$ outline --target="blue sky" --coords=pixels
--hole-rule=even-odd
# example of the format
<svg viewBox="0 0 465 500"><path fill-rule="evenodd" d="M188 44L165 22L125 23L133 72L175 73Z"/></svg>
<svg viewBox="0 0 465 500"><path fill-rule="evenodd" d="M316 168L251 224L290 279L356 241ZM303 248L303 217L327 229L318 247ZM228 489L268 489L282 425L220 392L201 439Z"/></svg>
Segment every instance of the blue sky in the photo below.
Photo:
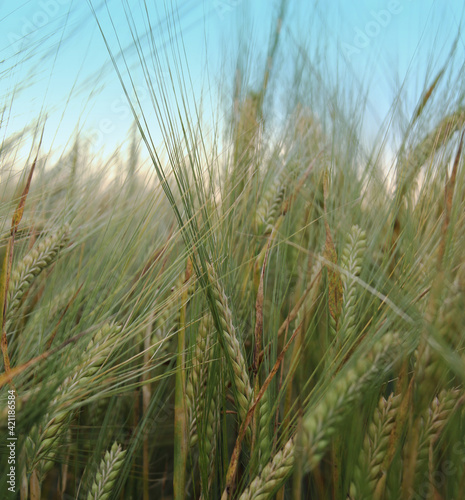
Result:
<svg viewBox="0 0 465 500"><path fill-rule="evenodd" d="M125 138L132 121L129 109L89 3L84 0L19 0L14 3L0 0L0 98L5 109L1 129L3 138L48 114L44 146L59 152L69 144L77 127L91 140L95 150L110 154ZM290 64L296 52L296 44L318 47L328 72L346 88L348 94L362 87L369 93L365 122L367 135L374 134L388 114L392 101L403 82L407 108L413 109L422 89L429 84L448 54L459 29L463 28L464 10L463 1L423 0L337 0L303 1L291 0L288 6L282 38L281 56L283 64ZM207 113L216 107L217 91L222 85L231 88L239 38L244 36L250 45L252 74L266 52L268 35L278 8L278 2L259 0L195 0L161 1L148 1L154 40L160 54L170 44L166 40L173 35L182 40L192 83L190 91L198 100L202 96ZM112 52L118 55L119 47L109 17L109 12L128 61L145 109L150 109L150 101L133 46L127 14L129 8L143 45L147 31L143 0L91 0ZM459 38L457 60L464 62L464 39ZM177 33L168 33L167 16L174 16ZM155 142L162 141L155 119L152 126ZM161 77L169 79L167 62L161 66ZM286 73L276 79L286 78Z"/></svg>

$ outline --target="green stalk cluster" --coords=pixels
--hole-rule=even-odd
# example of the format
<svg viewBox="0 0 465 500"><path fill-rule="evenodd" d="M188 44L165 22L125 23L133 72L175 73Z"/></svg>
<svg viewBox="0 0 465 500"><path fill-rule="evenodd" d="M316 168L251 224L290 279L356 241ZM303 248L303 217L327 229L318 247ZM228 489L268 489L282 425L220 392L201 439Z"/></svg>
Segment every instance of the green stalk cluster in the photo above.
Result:
<svg viewBox="0 0 465 500"><path fill-rule="evenodd" d="M343 423L347 415L362 398L365 391L374 385L387 371L399 355L399 336L395 334L386 334L373 349L368 356L361 356L353 367L337 378L315 407L307 412L304 418L301 442L297 443L293 437L286 444L263 469L260 475L255 478L241 496L239 500L263 500L271 498L277 489L282 485L293 470L296 446L302 446L305 463L305 469L308 473L319 464L328 448L332 438Z"/></svg>

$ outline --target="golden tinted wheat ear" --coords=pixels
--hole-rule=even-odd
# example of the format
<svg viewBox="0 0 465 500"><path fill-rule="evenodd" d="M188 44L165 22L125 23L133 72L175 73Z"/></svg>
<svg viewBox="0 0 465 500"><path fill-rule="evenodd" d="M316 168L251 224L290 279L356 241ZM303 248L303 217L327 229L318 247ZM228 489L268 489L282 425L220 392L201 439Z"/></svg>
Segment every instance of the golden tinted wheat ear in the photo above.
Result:
<svg viewBox="0 0 465 500"><path fill-rule="evenodd" d="M112 446L110 450L106 452L97 472L90 490L87 496L87 500L108 500L116 483L117 477L123 463L126 452L122 450L121 446L116 441Z"/></svg>
<svg viewBox="0 0 465 500"><path fill-rule="evenodd" d="M65 246L69 238L70 228L66 224L60 231L46 238L33 247L29 252L15 267L12 273L9 287L7 313L6 317L7 321L12 319L15 312L21 304L21 300L35 278L46 268L56 260L59 250Z"/></svg>
<svg viewBox="0 0 465 500"><path fill-rule="evenodd" d="M374 413L373 418L368 427L354 472L354 477L350 487L349 500L368 499L375 498L376 484L386 472L382 469L383 463L389 442L391 432L394 426L396 416L401 400L401 394L395 396L392 394L386 399L382 396Z"/></svg>
<svg viewBox="0 0 465 500"><path fill-rule="evenodd" d="M94 376L101 368L115 348L121 327L114 324L105 324L98 331L88 345L85 352L85 359L72 375L66 378L56 392L56 396L51 403L51 413L45 416L41 430L35 429L36 439L30 439L28 443L29 469L36 472L40 482L53 465L53 460L55 456L61 439L76 409L73 405L81 399L85 393L91 390L89 383Z"/></svg>
<svg viewBox="0 0 465 500"><path fill-rule="evenodd" d="M285 481L293 470L295 446L301 446L307 472L313 470L320 462L328 448L332 438L343 423L345 418L349 412L353 411L359 400L363 398L363 393L378 382L382 381L385 374L391 367L400 354L400 342L398 334L386 334L373 348L368 356L361 356L355 365L337 378L324 394L314 409L309 410L304 417L300 443L296 443L295 438L291 438L286 444L263 469L262 473L253 480L241 496L239 500L268 500Z"/></svg>
<svg viewBox="0 0 465 500"><path fill-rule="evenodd" d="M233 383L236 389L234 395L240 423L245 419L252 399L253 393L248 372L248 368L238 338L236 330L233 323L232 315L225 292L212 265L208 264L208 276L212 289L213 295L217 308L224 336L224 349L226 349L232 366Z"/></svg>

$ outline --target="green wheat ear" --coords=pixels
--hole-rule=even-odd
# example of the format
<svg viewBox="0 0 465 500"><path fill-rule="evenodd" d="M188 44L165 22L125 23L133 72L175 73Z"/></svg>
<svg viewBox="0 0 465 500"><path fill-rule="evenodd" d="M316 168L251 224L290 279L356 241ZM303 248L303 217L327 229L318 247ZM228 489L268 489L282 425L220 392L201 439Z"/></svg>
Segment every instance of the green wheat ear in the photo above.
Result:
<svg viewBox="0 0 465 500"><path fill-rule="evenodd" d="M259 430L257 442L257 450L259 454L259 473L265 467L269 460L272 447L272 442L271 435L272 437L271 417L272 417L270 397L270 390L268 387L259 403L258 417L259 421L258 426L259 426Z"/></svg>
<svg viewBox="0 0 465 500"><path fill-rule="evenodd" d="M213 267L214 266L208 265L208 274L219 315L219 318L224 336L225 348L232 363L233 381L236 389L234 393L240 423L245 420L253 395L248 372L248 368L238 338L236 330L233 323L233 316L228 304L228 299Z"/></svg>
<svg viewBox="0 0 465 500"><path fill-rule="evenodd" d="M381 397L365 435L362 448L355 468L353 481L350 487L350 499L365 498L375 498L375 493L376 485L381 475L385 474L382 468L389 442L391 432L394 426L397 413L401 400L401 394L394 396L392 393L387 399Z"/></svg>
<svg viewBox="0 0 465 500"><path fill-rule="evenodd" d="M357 316L357 284L355 279L359 277L362 267L363 259L366 249L366 233L356 225L354 225L349 235L349 240L344 249L342 255L341 267L348 273L342 273L343 289L343 301L341 314L338 327L341 334L346 338L350 337L354 334Z"/></svg>
<svg viewBox="0 0 465 500"><path fill-rule="evenodd" d="M442 390L439 395L434 398L429 408L426 409L421 419L418 443L416 450L408 450L416 453L416 458L415 477L417 481L425 474L429 466L433 465L434 458L433 449L451 416L464 402L464 394L462 389Z"/></svg>
<svg viewBox="0 0 465 500"><path fill-rule="evenodd" d="M70 227L66 224L60 231L42 240L37 246L33 247L30 251L15 267L11 275L6 319L10 320L19 307L22 299L34 280L42 271L53 263L56 259L59 251L65 246L69 239Z"/></svg>
<svg viewBox="0 0 465 500"><path fill-rule="evenodd" d="M266 235L270 234L278 218L284 200L285 188L285 178L281 173L268 189L264 192L256 211L254 223L255 227Z"/></svg>
<svg viewBox="0 0 465 500"><path fill-rule="evenodd" d="M202 498L208 498L208 491L203 490L211 488L212 476L215 471L216 449L217 436L219 425L219 413L218 408L220 392L215 382L212 383L212 394L207 393L209 375L212 371L212 361L213 323L211 315L208 313L201 318L197 333L195 347L192 359L192 367L189 372L186 387L186 395L189 419L189 443L191 447L198 446L200 455L199 460L200 471L206 468L209 479L207 484L202 486Z"/></svg>
<svg viewBox="0 0 465 500"><path fill-rule="evenodd" d="M73 403L82 399L93 377L103 365L114 348L121 327L117 325L105 324L98 331L88 345L85 352L85 360L71 376L67 377L57 390L56 395L50 406L53 410L45 417L41 432L35 429L35 439L28 440L28 452L31 470L37 470L40 482L53 465L53 461L62 438L75 411Z"/></svg>
<svg viewBox="0 0 465 500"><path fill-rule="evenodd" d="M107 500L110 496L115 485L118 474L121 468L126 454L126 450L122 450L121 446L116 441L112 446L110 450L106 452L95 475L90 491L87 496L87 500Z"/></svg>
<svg viewBox="0 0 465 500"><path fill-rule="evenodd" d="M196 339L196 343L194 353L192 360L192 367L189 373L186 388L187 403L189 414L189 434L190 446L194 446L198 441L197 425L199 418L205 409L205 401L208 372L208 363L210 359L212 321L210 315L206 315L200 320Z"/></svg>

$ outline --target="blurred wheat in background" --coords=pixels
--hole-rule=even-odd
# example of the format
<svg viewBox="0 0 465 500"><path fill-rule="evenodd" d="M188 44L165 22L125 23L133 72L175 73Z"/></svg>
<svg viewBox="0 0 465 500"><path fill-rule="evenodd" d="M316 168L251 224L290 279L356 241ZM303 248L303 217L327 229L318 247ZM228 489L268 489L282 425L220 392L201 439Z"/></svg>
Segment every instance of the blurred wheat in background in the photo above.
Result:
<svg viewBox="0 0 465 500"><path fill-rule="evenodd" d="M0 498L42 499L335 499L465 499L465 351L465 175L462 150L465 126L465 96L461 18L453 28L437 27L431 47L421 38L406 72L380 57L380 43L391 40L396 23L411 23L416 2L381 2L352 13L344 37L337 3L279 1L260 8L269 25L254 28L248 2L206 2L198 21L200 39L210 37L211 22L220 30L236 21L237 51L209 49L195 57L184 20L198 11L192 2L90 1L74 6L55 0L41 3L8 34L2 69L0 169L0 317L1 331L0 414ZM75 47L106 56L101 68L76 67ZM359 70L363 55L380 60L385 83L373 81L374 65ZM63 52L77 73L74 83L55 71ZM84 26L93 26L92 43L84 47ZM433 22L440 2L430 1L429 22ZM11 22L14 8L3 5L4 23ZM113 117L98 116L105 101ZM85 125L95 111L99 127ZM213 58L220 55L222 63L214 70ZM339 68L339 55L351 71ZM306 25L301 38L299 19Z"/></svg>

